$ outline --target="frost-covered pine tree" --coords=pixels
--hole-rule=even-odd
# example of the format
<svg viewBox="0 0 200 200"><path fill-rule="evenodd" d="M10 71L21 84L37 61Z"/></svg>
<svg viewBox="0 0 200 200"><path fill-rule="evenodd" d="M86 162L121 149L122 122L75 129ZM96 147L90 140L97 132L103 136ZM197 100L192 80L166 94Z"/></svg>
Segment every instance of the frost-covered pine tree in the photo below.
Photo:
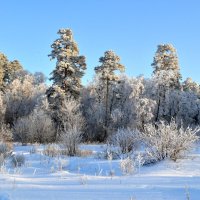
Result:
<svg viewBox="0 0 200 200"><path fill-rule="evenodd" d="M183 89L184 91L193 92L197 94L199 97L200 95L200 85L193 81L192 78L187 78L183 83Z"/></svg>
<svg viewBox="0 0 200 200"><path fill-rule="evenodd" d="M3 53L0 53L0 88L3 92L4 91L7 85L13 80L14 76L14 75L17 71L22 70L22 67L20 63L18 62L20 61L15 60L10 62L7 58Z"/></svg>
<svg viewBox="0 0 200 200"><path fill-rule="evenodd" d="M120 59L119 56L116 55L115 52L110 50L105 52L103 57L100 57L99 62L102 64L96 67L95 66L95 71L101 81L102 86L99 89L104 91L104 96L102 92L101 97L102 101L103 100L105 108L105 112L104 127L105 131L104 134L103 139L107 138L108 134L108 129L110 117L110 113L111 111L109 108L109 102L110 90L110 86L118 81L118 75L115 74L115 71L118 70L121 72L125 70L125 67L120 63Z"/></svg>
<svg viewBox="0 0 200 200"><path fill-rule="evenodd" d="M153 77L155 81L157 89L157 112L155 117L155 121L159 121L162 118L166 119L170 121L170 116L168 116L167 110L169 110L168 106L165 101L167 91L176 89L180 89L180 81L181 77L180 70L177 53L175 48L170 44L161 44L163 45L158 45L158 48L155 55L152 65L154 69L153 73Z"/></svg>
<svg viewBox="0 0 200 200"><path fill-rule="evenodd" d="M54 69L52 73L51 72L52 77L49 79L53 81L53 87L56 86L63 90L66 96L70 97L74 97L76 100L79 96L81 87L81 79L84 74L84 70L86 69L85 57L83 56L79 56L79 50L77 45L73 38L72 31L69 29L59 29L58 33L60 37L54 41L52 45L51 44L52 50L50 55L51 59L57 59L55 71ZM52 94L53 96L53 91L55 90L51 89L47 91L47 94L49 98Z"/></svg>
<svg viewBox="0 0 200 200"><path fill-rule="evenodd" d="M0 85L1 91L4 87L4 72L6 68L8 63L8 59L7 58L4 54L0 53Z"/></svg>
<svg viewBox="0 0 200 200"><path fill-rule="evenodd" d="M152 65L154 69L153 73L155 77L160 78L161 78L164 85L175 89L180 87L180 81L181 77L180 70L177 53L175 48L174 48L172 44L161 44L163 45L158 45L158 47Z"/></svg>
<svg viewBox="0 0 200 200"><path fill-rule="evenodd" d="M79 105L79 100L80 92L82 87L81 83L81 79L84 74L84 70L86 69L85 57L79 55L79 50L77 45L73 38L72 31L69 29L59 29L58 33L60 37L54 41L51 46L52 50L50 55L51 59L56 59L56 67L51 74L53 76L49 79L53 81L53 84L46 92L49 104L49 107L51 112L51 116L55 124L55 128L59 131L55 136L55 139L58 139L59 134L60 135L60 131L63 131L64 127L63 119L64 115L60 116L61 112L66 101L71 101L76 100Z"/></svg>

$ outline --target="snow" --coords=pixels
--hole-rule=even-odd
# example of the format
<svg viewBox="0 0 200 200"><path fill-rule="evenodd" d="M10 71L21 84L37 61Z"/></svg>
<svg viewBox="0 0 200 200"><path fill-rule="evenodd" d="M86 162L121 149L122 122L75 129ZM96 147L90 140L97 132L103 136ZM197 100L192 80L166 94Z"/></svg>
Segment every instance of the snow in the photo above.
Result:
<svg viewBox="0 0 200 200"><path fill-rule="evenodd" d="M53 158L43 155L44 146L35 145L36 152L31 154L32 145L24 146L16 145L14 148L14 154L24 154L26 161L24 166L16 170L10 164L9 159L1 170L0 175L0 200L30 200L41 199L56 200L54 199L64 200L68 199L73 200L101 200L105 199L114 200L168 200L180 200L187 199L187 194L191 200L199 200L200 190L200 149L199 145L186 157L176 162L166 160L154 165L140 167L142 169L131 175L123 175L120 169L120 160L106 160L98 157L98 153L104 151L105 145L89 144L91 145L83 145L79 148L86 150L90 150L94 153L85 157L74 157L58 156ZM59 167L62 162L62 169Z"/></svg>

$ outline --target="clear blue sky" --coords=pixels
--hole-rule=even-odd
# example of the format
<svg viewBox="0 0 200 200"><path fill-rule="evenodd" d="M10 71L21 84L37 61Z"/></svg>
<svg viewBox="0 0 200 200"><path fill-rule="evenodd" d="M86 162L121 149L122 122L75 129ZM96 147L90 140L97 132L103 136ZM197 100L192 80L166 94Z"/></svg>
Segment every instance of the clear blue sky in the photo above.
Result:
<svg viewBox="0 0 200 200"><path fill-rule="evenodd" d="M191 77L200 84L200 0L0 0L1 9L0 14L0 51L6 54L10 60L17 59L21 62L24 68L32 72L41 71L48 76L55 66L55 62L50 61L47 55L51 52L50 44L58 37L57 32L59 28L71 28L74 34L74 38L78 44L80 50L80 54L85 55L87 59L87 71L83 81L85 83L93 78L93 68L98 65L99 58L107 50L113 50L121 57L121 61L126 67L126 73L131 76L136 76L143 74L147 77L151 77L152 71L151 64L158 44L163 43L171 43L177 48L183 79Z"/></svg>

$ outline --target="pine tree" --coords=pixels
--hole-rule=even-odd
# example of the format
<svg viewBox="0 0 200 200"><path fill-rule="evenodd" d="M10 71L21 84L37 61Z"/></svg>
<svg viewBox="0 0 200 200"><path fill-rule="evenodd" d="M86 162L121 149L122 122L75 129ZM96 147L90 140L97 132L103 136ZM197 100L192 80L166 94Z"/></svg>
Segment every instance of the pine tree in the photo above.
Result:
<svg viewBox="0 0 200 200"><path fill-rule="evenodd" d="M180 81L181 77L180 70L177 53L175 48L170 44L164 44L162 45L158 45L158 47L152 65L154 69L153 73L157 78L161 78L164 85L169 87L170 88L179 88L180 86Z"/></svg>
<svg viewBox="0 0 200 200"><path fill-rule="evenodd" d="M157 107L157 112L155 117L155 121L159 121L162 118L166 118L169 122L171 117L172 116L167 116L167 110L170 110L168 109L165 101L166 97L166 94L169 90L180 89L180 81L181 77L180 70L177 53L175 48L170 44L164 44L162 45L158 45L158 48L155 55L152 65L154 69L153 73L153 77L156 83L157 87L157 102L158 106Z"/></svg>
<svg viewBox="0 0 200 200"><path fill-rule="evenodd" d="M20 61L15 60L10 62L7 58L3 53L0 53L0 90L4 91L6 87L14 78L15 73L20 70L22 70L22 67L20 63L18 62Z"/></svg>
<svg viewBox="0 0 200 200"><path fill-rule="evenodd" d="M4 70L5 70L8 63L8 59L7 58L4 54L0 53L0 89L2 90L4 87L4 79L3 81L4 77Z"/></svg>
<svg viewBox="0 0 200 200"><path fill-rule="evenodd" d="M197 94L199 97L200 95L200 85L193 81L192 78L187 78L183 83L183 89L184 91L193 92Z"/></svg>
<svg viewBox="0 0 200 200"><path fill-rule="evenodd" d="M53 76L49 79L53 81L53 84L46 92L49 104L52 119L53 119L57 133L56 131L55 139L57 139L61 132L64 131L64 123L63 119L65 114L61 114L64 107L67 101L71 101L75 100L79 104L79 100L80 92L82 87L81 83L81 79L84 74L84 70L86 70L85 56L79 56L79 50L77 45L73 38L72 31L69 29L60 29L58 32L59 38L55 40L51 46L52 48L51 54L48 56L52 59L56 59L56 67L51 74Z"/></svg>
<svg viewBox="0 0 200 200"><path fill-rule="evenodd" d="M99 66L95 67L95 71L99 77L99 78L102 82L102 89L106 90L105 91L105 96L103 96L105 104L105 118L104 123L105 129L104 136L102 137L103 139L107 138L108 134L108 129L110 117L109 106L109 98L110 86L114 83L118 81L118 75L115 74L116 69L117 70L121 71L121 72L125 70L125 67L121 64L120 63L120 58L112 51L106 51L103 57L100 57L99 62L102 64Z"/></svg>
<svg viewBox="0 0 200 200"><path fill-rule="evenodd" d="M58 32L59 36L60 35L59 39L56 39L51 46L53 50L52 50L50 55L51 59L57 59L55 71L54 69L52 73L52 77L49 79L53 81L53 87L56 86L60 88L64 92L66 96L70 97L74 97L76 100L79 96L81 87L81 79L84 74L84 70L86 69L85 57L83 56L79 56L79 50L77 45L73 38L71 29L60 29ZM51 97L53 91L54 91L51 87L51 89L47 91L48 98L49 97Z"/></svg>

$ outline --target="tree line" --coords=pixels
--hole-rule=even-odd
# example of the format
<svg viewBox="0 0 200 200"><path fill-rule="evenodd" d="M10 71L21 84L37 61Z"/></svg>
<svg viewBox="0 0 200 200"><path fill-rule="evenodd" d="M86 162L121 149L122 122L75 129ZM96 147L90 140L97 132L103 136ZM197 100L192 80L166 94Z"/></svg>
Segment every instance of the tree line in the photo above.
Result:
<svg viewBox="0 0 200 200"><path fill-rule="evenodd" d="M40 71L33 74L23 69L19 61L9 61L3 53L0 53L0 120L1 126L0 135L2 140L10 140L24 143L31 142L45 143L50 142L65 141L66 145L73 144L69 149L70 155L73 155L77 148L76 144L82 141L93 141L104 142L120 129L132 129L144 132L149 124L157 127L160 122L169 124L173 121L179 127L189 127L194 128L198 126L200 122L200 86L190 78L182 81L177 53L173 45L169 44L162 44L158 45L152 64L153 73L151 78L145 78L144 76L130 77L125 74L125 66L120 62L120 58L114 51L108 50L99 59L99 65L94 68L95 72L94 78L88 85L83 86L80 79L84 76L86 68L86 60L85 56L79 55L78 45L73 38L73 32L69 29L60 29L58 32L58 38L51 45L52 50L48 57L56 60L56 66L51 75L52 86L47 86L45 83L46 77Z"/></svg>

